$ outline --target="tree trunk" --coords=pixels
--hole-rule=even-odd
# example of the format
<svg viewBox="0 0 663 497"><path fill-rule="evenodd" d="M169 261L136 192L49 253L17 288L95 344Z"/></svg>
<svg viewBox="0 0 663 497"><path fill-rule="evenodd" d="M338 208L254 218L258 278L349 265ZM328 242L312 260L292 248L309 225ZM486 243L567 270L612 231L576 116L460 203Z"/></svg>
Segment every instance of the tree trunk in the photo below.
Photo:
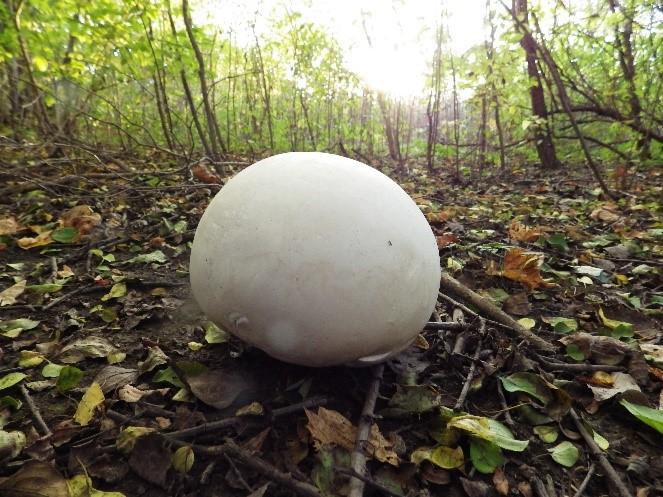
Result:
<svg viewBox="0 0 663 497"><path fill-rule="evenodd" d="M527 70L530 81L530 97L533 114L539 119L534 128L537 152L542 166L546 169L558 167L560 163L557 158L554 143L549 129L547 125L547 110L543 88L537 64L536 42L529 29L522 34L521 45L526 53ZM513 0L513 11L519 22L526 26L528 25L528 9L527 0Z"/></svg>
<svg viewBox="0 0 663 497"><path fill-rule="evenodd" d="M210 99L205 66L203 55L198 44L193 31L193 27L189 9L188 0L182 0L182 12L186 30L190 43L194 52L198 67L198 73L203 103L207 124L209 140L213 155L212 159L218 161L220 158L219 148L224 154L226 150L223 140L220 134L218 125Z"/></svg>
<svg viewBox="0 0 663 497"><path fill-rule="evenodd" d="M494 12L490 7L490 0L486 0L486 13L491 30L490 37L490 42L486 41L485 46L486 54L488 62L488 78L490 85L491 97L493 102L495 126L497 130L500 161L500 169L502 174L506 174L506 163L504 139L504 135L501 123L500 107L497 89L495 84L493 63L494 57L494 42L496 29L496 25L493 21L494 16Z"/></svg>
<svg viewBox="0 0 663 497"><path fill-rule="evenodd" d="M642 127L642 106L636 89L635 76L635 66L632 41L631 40L633 28L633 12L627 11L627 7L619 4L617 0L608 0L610 8L613 13L620 11L624 17L624 21L621 31L618 24L615 27L615 45L617 49L620 63L629 96L630 116L636 126ZM650 145L651 137L646 134L638 140L638 144L640 159L644 160L651 157Z"/></svg>
<svg viewBox="0 0 663 497"><path fill-rule="evenodd" d="M185 70L182 66L180 70L180 77L185 95L185 99L193 120L198 136L205 151L206 156L213 158L214 156L214 152L210 146L207 139L201 123L198 114ZM177 40L177 33L169 1L168 1L166 6L167 8L167 13L173 37Z"/></svg>
<svg viewBox="0 0 663 497"><path fill-rule="evenodd" d="M442 43L443 39L442 20L440 20L436 35L436 48L433 63L433 88L429 98L426 112L428 122L426 155L427 165L428 172L433 172L434 168L435 154L435 147L438 141L439 127L439 119L442 83Z"/></svg>

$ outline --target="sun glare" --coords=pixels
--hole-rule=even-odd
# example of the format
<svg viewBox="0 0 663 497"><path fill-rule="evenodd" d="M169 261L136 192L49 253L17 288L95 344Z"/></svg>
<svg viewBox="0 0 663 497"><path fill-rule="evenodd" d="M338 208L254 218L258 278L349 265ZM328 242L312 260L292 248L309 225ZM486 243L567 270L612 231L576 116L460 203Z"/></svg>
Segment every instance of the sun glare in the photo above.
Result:
<svg viewBox="0 0 663 497"><path fill-rule="evenodd" d="M427 72L435 47L435 31L443 9L447 10L449 45L455 55L461 55L472 46L483 41L485 0L336 0L332 2L324 0L254 0L230 2L226 0L201 0L195 16L199 22L207 22L223 29L232 29L239 43L252 44L253 36L250 25L254 24L257 32L268 36L272 19L277 19L289 12L299 12L306 21L319 25L328 31L342 47L347 67L361 77L369 87L403 99L421 95L424 90Z"/></svg>

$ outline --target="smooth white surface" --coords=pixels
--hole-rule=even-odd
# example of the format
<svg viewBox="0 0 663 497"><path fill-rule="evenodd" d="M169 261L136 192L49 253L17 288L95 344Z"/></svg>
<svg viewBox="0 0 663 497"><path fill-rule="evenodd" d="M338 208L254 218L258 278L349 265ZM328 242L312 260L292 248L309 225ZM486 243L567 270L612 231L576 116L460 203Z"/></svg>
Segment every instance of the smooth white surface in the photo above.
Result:
<svg viewBox="0 0 663 497"><path fill-rule="evenodd" d="M436 302L440 275L439 256L435 238L424 216L410 197L391 179L365 164L335 155L310 152L292 152L267 158L245 169L228 182L214 198L202 217L195 234L190 263L190 276L194 297L208 317L228 331L283 361L310 366L324 366L354 362L373 355L382 360L406 347L427 322Z"/></svg>

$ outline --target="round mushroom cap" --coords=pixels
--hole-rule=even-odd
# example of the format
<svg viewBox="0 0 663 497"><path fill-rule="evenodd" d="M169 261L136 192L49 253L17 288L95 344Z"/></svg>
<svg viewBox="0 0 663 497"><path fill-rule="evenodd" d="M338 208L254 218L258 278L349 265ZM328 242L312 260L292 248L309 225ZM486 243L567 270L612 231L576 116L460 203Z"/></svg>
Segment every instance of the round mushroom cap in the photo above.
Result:
<svg viewBox="0 0 663 497"><path fill-rule="evenodd" d="M214 198L202 216L195 235L190 259L190 278L194 297L208 318L226 330L280 360L307 366L327 366L347 363L368 364L384 360L407 347L423 328L435 307L440 277L439 256L435 238L427 220L412 199L391 179L369 166L348 158L318 152L292 152L269 157L246 168L229 181Z"/></svg>

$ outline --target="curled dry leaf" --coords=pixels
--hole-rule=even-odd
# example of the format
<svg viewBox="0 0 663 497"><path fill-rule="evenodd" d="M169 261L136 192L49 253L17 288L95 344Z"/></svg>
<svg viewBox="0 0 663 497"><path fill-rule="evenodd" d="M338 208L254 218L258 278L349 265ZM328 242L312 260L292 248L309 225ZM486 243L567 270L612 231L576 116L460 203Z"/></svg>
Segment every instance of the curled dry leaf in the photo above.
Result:
<svg viewBox="0 0 663 497"><path fill-rule="evenodd" d="M89 336L84 338L73 341L62 349L59 357L60 361L66 364L70 364L79 362L86 358L104 358L110 355L121 351L116 347L106 338L94 336Z"/></svg>
<svg viewBox="0 0 663 497"><path fill-rule="evenodd" d="M255 387L250 379L239 373L219 370L207 370L196 374L186 375L186 381L190 389L194 396L206 404L219 409L223 409L228 407L243 393L253 390Z"/></svg>
<svg viewBox="0 0 663 497"><path fill-rule="evenodd" d="M101 369L94 378L94 381L99 384L103 392L107 393L121 387L127 386L133 382L138 378L139 374L138 370L134 369L130 369L112 365L108 365Z"/></svg>
<svg viewBox="0 0 663 497"><path fill-rule="evenodd" d="M51 236L52 231L46 231L41 233L40 233L35 237L24 237L17 240L17 245L22 249L26 250L37 247L48 245L54 242Z"/></svg>
<svg viewBox="0 0 663 497"><path fill-rule="evenodd" d="M358 429L346 418L338 412L320 407L317 414L309 410L305 410L308 421L307 428L313 438L316 449L320 450L321 446L334 445L339 446L351 452L354 448ZM379 461L388 463L395 466L399 464L398 456L393 449L391 443L381 434L377 425L372 424L367 448L367 453Z"/></svg>
<svg viewBox="0 0 663 497"><path fill-rule="evenodd" d="M79 241L83 235L84 236L90 233L95 227L101 223L101 217L98 213L94 213L93 209L89 206L85 205L79 205L70 209L63 214L60 221L61 221L63 227L71 227L77 229L77 235L73 241Z"/></svg>
<svg viewBox="0 0 663 497"><path fill-rule="evenodd" d="M6 218L0 219L0 236L5 235L12 235L20 231L25 229L24 225L23 227L13 216Z"/></svg>
<svg viewBox="0 0 663 497"><path fill-rule="evenodd" d="M537 240L543 234L543 230L537 226L532 227L525 225L517 221L513 221L509 227L509 238L510 240L526 242L533 242Z"/></svg>
<svg viewBox="0 0 663 497"><path fill-rule="evenodd" d="M203 164L197 164L191 167L191 172L194 177L199 181L203 183L210 184L222 184L222 179L217 173L212 171L209 167Z"/></svg>
<svg viewBox="0 0 663 497"><path fill-rule="evenodd" d="M505 255L502 269L498 269L492 261L490 265L487 269L487 275L502 276L525 285L531 290L541 287L550 287L555 285L542 278L540 272L544 257L542 253L529 252L521 248L515 247L509 249Z"/></svg>

